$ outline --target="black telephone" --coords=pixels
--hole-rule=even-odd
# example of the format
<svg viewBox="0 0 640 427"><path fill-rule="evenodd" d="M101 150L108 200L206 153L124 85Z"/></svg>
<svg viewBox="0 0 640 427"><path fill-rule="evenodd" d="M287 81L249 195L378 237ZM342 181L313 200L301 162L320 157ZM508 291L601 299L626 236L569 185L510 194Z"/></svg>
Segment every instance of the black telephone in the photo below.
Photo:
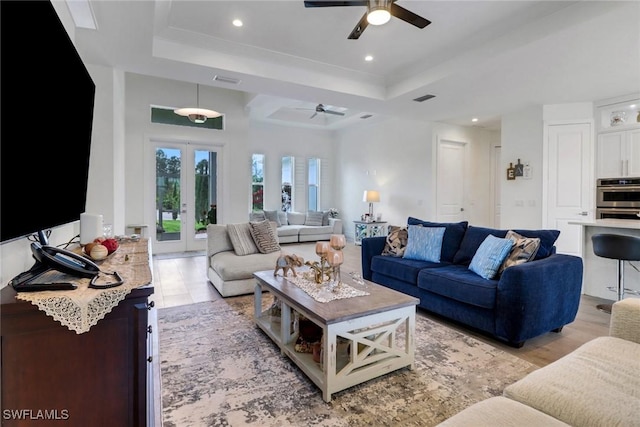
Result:
<svg viewBox="0 0 640 427"><path fill-rule="evenodd" d="M92 278L100 272L99 266L85 257L64 249L46 245L41 245L33 241L31 247L34 258L39 262L46 265L52 269L75 276Z"/></svg>
<svg viewBox="0 0 640 427"><path fill-rule="evenodd" d="M12 279L9 283L16 291L23 292L49 290L70 290L78 288L75 284L68 282L46 283L36 283L35 279L41 276L48 271L53 269L73 276L91 278L97 276L100 272L99 266L82 256L67 250L34 242L31 245L32 254L36 261L32 268Z"/></svg>

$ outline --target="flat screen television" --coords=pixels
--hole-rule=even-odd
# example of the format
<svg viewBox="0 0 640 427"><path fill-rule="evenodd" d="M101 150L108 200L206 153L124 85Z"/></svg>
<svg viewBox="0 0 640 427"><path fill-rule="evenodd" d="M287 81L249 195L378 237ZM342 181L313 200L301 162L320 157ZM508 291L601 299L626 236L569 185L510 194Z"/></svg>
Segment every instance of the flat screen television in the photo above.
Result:
<svg viewBox="0 0 640 427"><path fill-rule="evenodd" d="M1 31L0 38L1 131L0 136L0 242L7 242L78 220L85 209L94 107L95 85L50 1L4 1L0 2Z"/></svg>

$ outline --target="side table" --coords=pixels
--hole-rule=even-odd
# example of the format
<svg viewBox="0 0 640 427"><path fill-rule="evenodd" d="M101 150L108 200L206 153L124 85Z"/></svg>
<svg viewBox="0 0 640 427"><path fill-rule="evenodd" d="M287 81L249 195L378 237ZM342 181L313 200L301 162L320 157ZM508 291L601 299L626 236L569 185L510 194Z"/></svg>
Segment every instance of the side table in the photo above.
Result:
<svg viewBox="0 0 640 427"><path fill-rule="evenodd" d="M364 222L366 221L354 221L355 227L355 235L354 240L356 245L361 245L362 239L368 237L386 236L388 233L387 221Z"/></svg>

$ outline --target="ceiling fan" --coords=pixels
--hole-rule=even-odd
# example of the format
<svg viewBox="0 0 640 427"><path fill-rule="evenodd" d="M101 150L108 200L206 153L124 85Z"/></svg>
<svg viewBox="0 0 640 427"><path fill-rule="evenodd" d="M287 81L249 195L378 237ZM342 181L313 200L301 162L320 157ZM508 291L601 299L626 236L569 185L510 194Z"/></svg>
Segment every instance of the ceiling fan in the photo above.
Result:
<svg viewBox="0 0 640 427"><path fill-rule="evenodd" d="M332 115L343 116L346 114L343 112L336 111L330 110L331 106L326 106L320 103L315 108L315 109L314 113L310 116L310 120L316 117L318 113L330 114ZM299 108L297 109L304 110L311 110L313 109L307 108Z"/></svg>
<svg viewBox="0 0 640 427"><path fill-rule="evenodd" d="M347 39L358 39L369 24L376 25L381 25L389 21L391 16L398 18L410 24L422 29L432 22L396 4L396 0L361 0L343 1L321 0L305 0L304 4L306 8L319 7L367 6L367 11L360 20Z"/></svg>

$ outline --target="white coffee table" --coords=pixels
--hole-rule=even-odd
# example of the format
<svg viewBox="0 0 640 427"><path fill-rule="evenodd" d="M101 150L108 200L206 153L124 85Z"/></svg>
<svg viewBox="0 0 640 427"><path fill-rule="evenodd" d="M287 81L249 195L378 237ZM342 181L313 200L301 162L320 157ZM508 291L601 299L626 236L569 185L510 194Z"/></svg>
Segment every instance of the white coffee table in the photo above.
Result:
<svg viewBox="0 0 640 427"><path fill-rule="evenodd" d="M274 277L273 270L254 273L257 282L254 295L254 313L256 325L268 335L279 347L282 353L288 356L322 391L324 400L329 403L332 394L404 367L414 368L415 336L415 316L418 299L370 282L360 285L349 279L344 280L351 286L367 291L371 295L336 300L324 303L317 301L294 283L280 276ZM295 352L294 346L298 337L297 322L293 322L297 312L323 329L323 350L321 363L314 362L312 354ZM273 294L282 304L280 321L274 321L267 308L261 306L264 291ZM348 344L337 349L339 342Z"/></svg>

